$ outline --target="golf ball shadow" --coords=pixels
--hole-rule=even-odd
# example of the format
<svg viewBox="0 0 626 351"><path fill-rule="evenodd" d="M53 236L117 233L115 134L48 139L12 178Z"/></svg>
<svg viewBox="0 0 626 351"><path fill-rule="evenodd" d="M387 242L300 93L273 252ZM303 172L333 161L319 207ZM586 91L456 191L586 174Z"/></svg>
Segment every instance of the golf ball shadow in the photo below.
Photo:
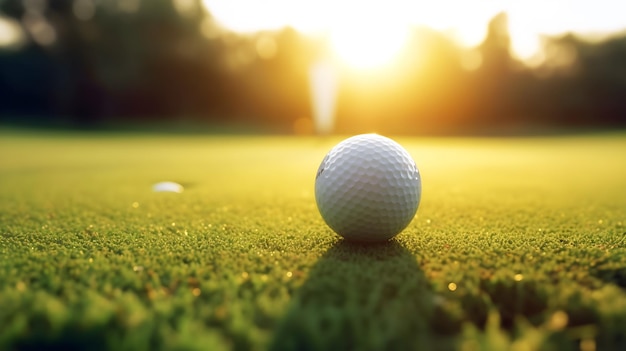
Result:
<svg viewBox="0 0 626 351"><path fill-rule="evenodd" d="M425 276L416 261L416 256L395 240L382 243L353 243L343 239L329 249L312 268L305 282L294 294L287 312L277 328L270 349L275 350L318 350L381 349L431 349L429 321L433 313L433 293Z"/></svg>

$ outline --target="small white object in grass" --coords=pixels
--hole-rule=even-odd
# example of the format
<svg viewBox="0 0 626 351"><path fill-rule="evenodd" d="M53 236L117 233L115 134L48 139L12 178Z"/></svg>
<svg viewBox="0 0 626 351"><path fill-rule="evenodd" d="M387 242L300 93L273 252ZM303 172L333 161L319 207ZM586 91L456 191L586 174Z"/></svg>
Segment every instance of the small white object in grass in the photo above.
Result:
<svg viewBox="0 0 626 351"><path fill-rule="evenodd" d="M182 193L184 189L183 186L177 183L168 181L164 181L166 182L161 182L154 184L152 188L154 192L167 192Z"/></svg>

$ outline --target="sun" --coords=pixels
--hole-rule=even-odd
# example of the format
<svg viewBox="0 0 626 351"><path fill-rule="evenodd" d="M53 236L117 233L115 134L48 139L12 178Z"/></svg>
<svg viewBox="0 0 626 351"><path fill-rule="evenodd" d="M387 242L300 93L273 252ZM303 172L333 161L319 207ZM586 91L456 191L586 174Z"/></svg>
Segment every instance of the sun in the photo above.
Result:
<svg viewBox="0 0 626 351"><path fill-rule="evenodd" d="M409 32L408 26L404 26L391 23L381 23L377 25L370 23L356 23L352 22L340 27L331 29L330 34L330 45L334 56L344 64L351 68L364 70L377 68L389 64L396 58L407 43Z"/></svg>
<svg viewBox="0 0 626 351"><path fill-rule="evenodd" d="M407 6L413 2L402 0L393 0L389 3L378 1L363 1L347 0L343 1L327 0L308 1L296 2L285 0L251 1L237 0L202 0L202 2L220 24L229 29L244 33L262 29L290 26L306 34L327 36L333 56L345 66L358 69L370 69L389 64L405 46L408 40L412 23L410 14L416 12Z"/></svg>
<svg viewBox="0 0 626 351"><path fill-rule="evenodd" d="M361 6L357 8L351 8L345 9L337 22L329 28L330 44L333 54L337 58L344 64L354 69L373 69L390 63L396 58L407 43L410 31L410 25L396 16L392 16L382 11L380 7L369 7Z"/></svg>

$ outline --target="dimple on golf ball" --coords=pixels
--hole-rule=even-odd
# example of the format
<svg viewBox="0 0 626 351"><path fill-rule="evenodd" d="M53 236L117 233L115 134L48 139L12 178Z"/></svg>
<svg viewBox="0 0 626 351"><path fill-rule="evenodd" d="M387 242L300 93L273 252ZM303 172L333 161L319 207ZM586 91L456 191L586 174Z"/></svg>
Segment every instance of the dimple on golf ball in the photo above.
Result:
<svg viewBox="0 0 626 351"><path fill-rule="evenodd" d="M421 178L415 162L403 147L391 139L375 134L363 134L346 139L331 149L322 162L317 172L315 183L315 194L317 205L322 217L331 229L346 239L352 241L372 242L389 240L406 228L415 215L420 201L421 193Z"/></svg>

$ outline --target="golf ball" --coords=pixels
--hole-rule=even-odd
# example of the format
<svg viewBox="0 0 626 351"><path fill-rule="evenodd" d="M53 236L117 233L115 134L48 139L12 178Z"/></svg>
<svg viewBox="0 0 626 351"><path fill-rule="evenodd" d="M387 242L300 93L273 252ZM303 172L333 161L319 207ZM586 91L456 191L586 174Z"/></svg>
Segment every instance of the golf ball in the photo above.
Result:
<svg viewBox="0 0 626 351"><path fill-rule="evenodd" d="M315 184L315 194L317 205L322 217L333 231L350 241L374 242L388 240L406 228L413 218L419 205L421 193L421 178L415 162L404 148L391 139L375 134L363 134L346 139L330 150L323 160L317 172Z"/></svg>

